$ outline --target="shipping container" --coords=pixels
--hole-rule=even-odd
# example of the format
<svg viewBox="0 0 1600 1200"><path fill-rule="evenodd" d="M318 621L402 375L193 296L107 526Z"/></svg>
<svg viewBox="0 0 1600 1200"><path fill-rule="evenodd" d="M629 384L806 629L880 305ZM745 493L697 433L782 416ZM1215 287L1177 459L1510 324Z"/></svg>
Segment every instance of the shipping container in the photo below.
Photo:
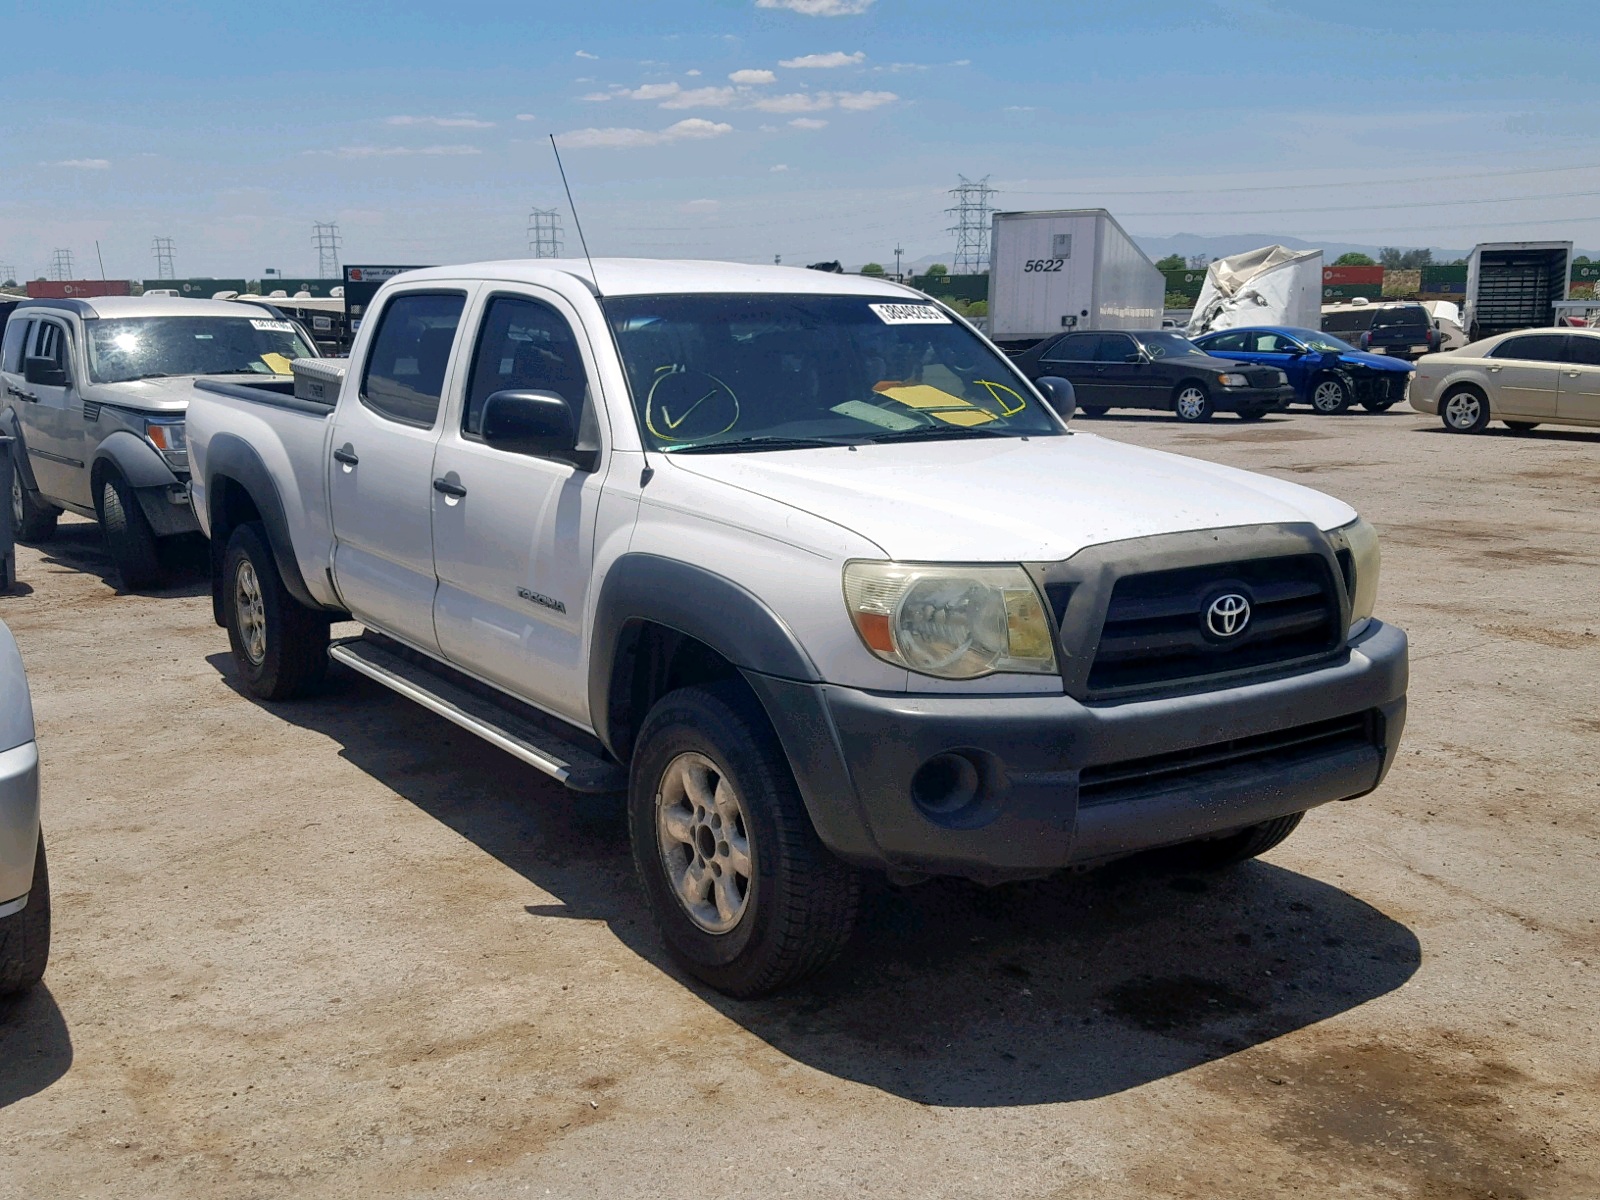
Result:
<svg viewBox="0 0 1600 1200"><path fill-rule="evenodd" d="M1105 209L1047 211L997 213L993 217L988 301L990 338L1008 348L1019 349L1069 329L1159 329L1166 291L1164 275Z"/></svg>
<svg viewBox="0 0 1600 1200"><path fill-rule="evenodd" d="M1419 295L1421 299L1436 300L1460 300L1466 293L1467 266L1463 264L1431 265L1422 268Z"/></svg>
<svg viewBox="0 0 1600 1200"><path fill-rule="evenodd" d="M913 276L911 286L942 300L961 300L969 303L986 300L988 292L988 273L977 274Z"/></svg>
<svg viewBox="0 0 1600 1200"><path fill-rule="evenodd" d="M1385 268L1381 265L1359 266L1335 266L1323 267L1322 278L1324 287L1363 288L1373 289L1372 294L1380 293L1383 285Z"/></svg>
<svg viewBox="0 0 1600 1200"><path fill-rule="evenodd" d="M1470 253L1463 315L1466 328L1473 341L1516 329L1553 326L1556 318L1555 304L1568 298L1570 264L1574 243L1567 241L1482 243Z"/></svg>
<svg viewBox="0 0 1600 1200"><path fill-rule="evenodd" d="M1573 263L1570 273L1569 298L1576 300L1580 299L1587 300L1595 298L1600 288L1600 263Z"/></svg>
<svg viewBox="0 0 1600 1200"><path fill-rule="evenodd" d="M219 292L230 291L241 294L247 290L246 280L242 278L232 279L221 279L198 277L183 279L147 279L142 282L142 291L147 294L159 290L172 290L179 296L188 298L211 299Z"/></svg>
<svg viewBox="0 0 1600 1200"><path fill-rule="evenodd" d="M1186 268L1163 269L1166 292L1169 296L1184 296L1191 305L1198 296L1206 278L1206 270L1202 268Z"/></svg>
<svg viewBox="0 0 1600 1200"><path fill-rule="evenodd" d="M128 280L33 280L26 283L28 298L47 299L88 298L102 296L128 296L132 294L132 281Z"/></svg>

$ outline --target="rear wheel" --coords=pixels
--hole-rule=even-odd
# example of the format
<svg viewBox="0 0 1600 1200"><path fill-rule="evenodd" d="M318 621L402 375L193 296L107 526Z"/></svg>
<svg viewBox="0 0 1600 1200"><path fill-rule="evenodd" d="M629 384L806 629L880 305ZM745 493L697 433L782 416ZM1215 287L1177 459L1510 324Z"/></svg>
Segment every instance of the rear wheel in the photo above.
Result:
<svg viewBox="0 0 1600 1200"><path fill-rule="evenodd" d="M1214 870L1227 868L1263 854L1283 842L1300 824L1304 813L1295 813L1254 825L1224 837L1193 842L1173 848L1172 857L1184 868L1194 870Z"/></svg>
<svg viewBox="0 0 1600 1200"><path fill-rule="evenodd" d="M854 926L860 891L859 873L829 854L817 837L779 743L755 700L737 684L675 690L657 702L642 727L630 770L629 825L635 863L655 922L670 954L691 974L732 997L753 997L773 992L820 969L842 949Z"/></svg>
<svg viewBox="0 0 1600 1200"><path fill-rule="evenodd" d="M1198 423L1210 420L1214 412L1208 393L1203 385L1196 383L1187 383L1179 386L1174 395L1173 406L1175 413L1180 421L1188 423Z"/></svg>
<svg viewBox="0 0 1600 1200"><path fill-rule="evenodd" d="M1353 399L1347 386L1342 380L1332 376L1324 376L1314 383L1310 397L1310 404L1316 412L1326 415L1336 415L1346 411Z"/></svg>
<svg viewBox="0 0 1600 1200"><path fill-rule="evenodd" d="M1516 432L1521 433L1528 432L1538 427L1540 423L1536 422L1505 420L1503 423L1510 429Z"/></svg>
<svg viewBox="0 0 1600 1200"><path fill-rule="evenodd" d="M1441 420L1447 430L1457 433L1478 433L1486 428L1491 418L1490 406L1486 399L1475 390L1463 387L1453 390L1444 397L1439 408Z"/></svg>
<svg viewBox="0 0 1600 1200"><path fill-rule="evenodd" d="M49 955L51 928L49 881L44 839L41 831L37 848L33 876L27 905L21 911L0 919L0 996L11 995L29 989L41 980L45 972Z"/></svg>
<svg viewBox="0 0 1600 1200"><path fill-rule="evenodd" d="M47 541L54 536L61 510L44 502L37 493L27 487L22 476L20 460L14 453L12 467L11 496L11 518L14 535L17 540L30 543Z"/></svg>
<svg viewBox="0 0 1600 1200"><path fill-rule="evenodd" d="M155 587L161 582L164 574L157 550L157 539L132 489L119 473L110 472L101 481L99 497L99 519L109 552L127 590L140 590Z"/></svg>
<svg viewBox="0 0 1600 1200"><path fill-rule="evenodd" d="M1396 403L1395 398L1369 398L1361 401L1362 406L1370 412L1377 413L1386 411Z"/></svg>
<svg viewBox="0 0 1600 1200"><path fill-rule="evenodd" d="M250 523L236 527L228 543L223 566L223 610L234 660L246 689L263 700L287 700L304 694L321 683L326 671L329 621L325 614L300 604L285 587L261 525Z"/></svg>

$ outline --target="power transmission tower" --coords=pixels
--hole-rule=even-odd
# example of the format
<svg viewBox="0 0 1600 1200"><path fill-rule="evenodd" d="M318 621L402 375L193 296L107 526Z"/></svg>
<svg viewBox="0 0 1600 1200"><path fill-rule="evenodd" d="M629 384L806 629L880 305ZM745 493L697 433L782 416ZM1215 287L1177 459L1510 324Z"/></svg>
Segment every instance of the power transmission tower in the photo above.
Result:
<svg viewBox="0 0 1600 1200"><path fill-rule="evenodd" d="M897 244L894 250L895 258L895 278L897 282L903 281L901 269L901 261L904 250L897 239Z"/></svg>
<svg viewBox="0 0 1600 1200"><path fill-rule="evenodd" d="M318 277L322 279L331 279L339 277L340 273L338 250L342 243L336 222L316 222L314 226L313 240L318 256Z"/></svg>
<svg viewBox="0 0 1600 1200"><path fill-rule="evenodd" d="M152 252L157 264L157 278L163 280L176 278L174 266L174 240L169 237L157 237L153 240Z"/></svg>
<svg viewBox="0 0 1600 1200"><path fill-rule="evenodd" d="M965 176L958 176L960 184L949 192L956 204L945 212L955 217L957 223L948 230L958 236L952 268L954 274L976 274L989 270L990 219L994 209L989 199L998 192L988 185L988 175L976 182L969 181Z"/></svg>
<svg viewBox="0 0 1600 1200"><path fill-rule="evenodd" d="M76 278L75 267L71 250L58 248L53 251L50 272L50 279L58 281L71 280Z"/></svg>
<svg viewBox="0 0 1600 1200"><path fill-rule="evenodd" d="M4 264L0 264L0 284L4 284L8 282L14 283L18 282L18 277L16 269L14 265Z"/></svg>
<svg viewBox="0 0 1600 1200"><path fill-rule="evenodd" d="M560 258L563 250L563 234L561 216L559 209L543 209L535 208L530 211L527 230L529 253L536 258Z"/></svg>

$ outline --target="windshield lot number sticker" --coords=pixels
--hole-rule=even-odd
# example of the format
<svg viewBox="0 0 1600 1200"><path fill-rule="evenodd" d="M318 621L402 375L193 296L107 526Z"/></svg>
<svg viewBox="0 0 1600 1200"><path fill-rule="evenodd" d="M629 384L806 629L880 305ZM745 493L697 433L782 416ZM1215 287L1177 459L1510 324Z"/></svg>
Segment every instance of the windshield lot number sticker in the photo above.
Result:
<svg viewBox="0 0 1600 1200"><path fill-rule="evenodd" d="M1065 259L1061 258L1053 258L1049 259L1032 259L1025 262L1024 269L1025 273L1044 272L1059 272L1063 270Z"/></svg>
<svg viewBox="0 0 1600 1200"><path fill-rule="evenodd" d="M252 319L250 323L254 329L261 331L280 332L293 332L293 327L290 322L282 320Z"/></svg>
<svg viewBox="0 0 1600 1200"><path fill-rule="evenodd" d="M932 305L881 303L867 305L886 325L932 324L951 324L950 319L941 311Z"/></svg>

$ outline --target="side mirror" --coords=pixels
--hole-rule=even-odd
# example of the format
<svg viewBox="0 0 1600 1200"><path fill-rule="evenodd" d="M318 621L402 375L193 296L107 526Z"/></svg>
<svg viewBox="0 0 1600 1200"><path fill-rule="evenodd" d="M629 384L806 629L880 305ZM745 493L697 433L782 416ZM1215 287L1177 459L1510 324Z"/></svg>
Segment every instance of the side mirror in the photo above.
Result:
<svg viewBox="0 0 1600 1200"><path fill-rule="evenodd" d="M1070 421L1077 408L1074 386L1068 379L1055 376L1047 376L1035 380L1035 385L1051 408L1065 421Z"/></svg>
<svg viewBox="0 0 1600 1200"><path fill-rule="evenodd" d="M579 449L576 418L568 401L554 392L535 390L502 390L489 396L483 409L482 436L487 445L507 452L567 461L583 471L592 471L598 463L598 451Z"/></svg>
<svg viewBox="0 0 1600 1200"><path fill-rule="evenodd" d="M26 383L43 386L65 387L69 381L65 369L57 365L53 359L41 357L27 357L24 363L24 375Z"/></svg>

